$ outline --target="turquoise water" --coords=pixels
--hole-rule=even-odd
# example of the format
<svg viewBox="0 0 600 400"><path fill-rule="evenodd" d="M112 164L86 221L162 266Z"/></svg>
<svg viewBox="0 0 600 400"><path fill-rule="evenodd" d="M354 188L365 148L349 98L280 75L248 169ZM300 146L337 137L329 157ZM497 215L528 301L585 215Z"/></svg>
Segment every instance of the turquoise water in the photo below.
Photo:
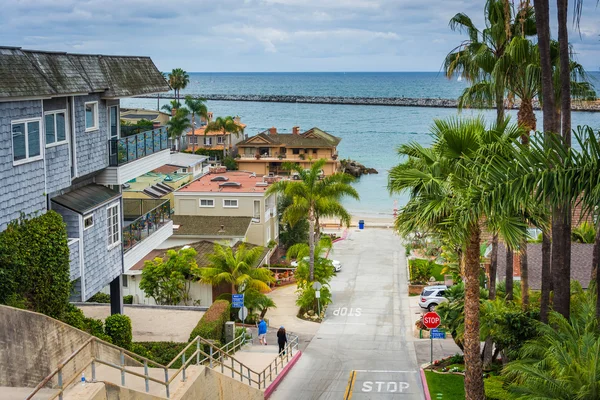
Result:
<svg viewBox="0 0 600 400"><path fill-rule="evenodd" d="M348 200L344 203L354 215L377 217L391 216L394 208L402 205L406 200L405 196L390 196L387 191L387 171L400 161L395 149L401 144L413 141L426 145L432 141L428 133L433 119L458 115L458 110L431 108L310 104L208 101L208 106L215 116L230 115L240 115L247 127L245 133L252 136L274 125L280 131L291 131L292 126L299 125L303 131L315 126L343 139L337 149L341 158L351 158L379 171L378 175L363 176L354 184L361 197L360 202ZM464 86L464 82L449 81L435 73L354 73L347 74L192 74L191 79L194 83L189 92L241 94L283 94L349 96L361 96L456 97ZM576 112L573 116L573 125L589 125L600 129L600 113ZM122 106L156 108L157 100L143 99L123 99ZM494 121L495 110L478 111L464 111L462 115L482 115L489 121ZM510 112L515 122L517 112ZM541 126L541 113L536 113ZM168 101L162 100L161 105Z"/></svg>

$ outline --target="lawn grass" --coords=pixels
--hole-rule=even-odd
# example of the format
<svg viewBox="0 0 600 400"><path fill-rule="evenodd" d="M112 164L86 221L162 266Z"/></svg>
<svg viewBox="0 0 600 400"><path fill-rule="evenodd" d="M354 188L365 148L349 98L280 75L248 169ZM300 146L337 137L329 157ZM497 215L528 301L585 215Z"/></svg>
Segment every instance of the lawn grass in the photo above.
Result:
<svg viewBox="0 0 600 400"><path fill-rule="evenodd" d="M460 400L465 399L464 382L464 376L455 374L440 374L429 371L425 371L429 392L432 400Z"/></svg>

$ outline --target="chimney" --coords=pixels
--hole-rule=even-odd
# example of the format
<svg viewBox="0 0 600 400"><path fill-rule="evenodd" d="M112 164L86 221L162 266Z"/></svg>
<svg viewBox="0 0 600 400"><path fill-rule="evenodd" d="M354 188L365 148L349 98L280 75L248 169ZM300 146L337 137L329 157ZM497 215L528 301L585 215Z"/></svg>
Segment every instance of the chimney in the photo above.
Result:
<svg viewBox="0 0 600 400"><path fill-rule="evenodd" d="M207 114L208 118L208 122L212 121L213 117L213 113L212 112L208 112Z"/></svg>
<svg viewBox="0 0 600 400"><path fill-rule="evenodd" d="M292 128L292 132L294 135L298 135L300 131L300 127L299 126L295 126Z"/></svg>
<svg viewBox="0 0 600 400"><path fill-rule="evenodd" d="M241 119L240 116L235 116L233 119L235 123L239 124L241 123Z"/></svg>
<svg viewBox="0 0 600 400"><path fill-rule="evenodd" d="M269 134L274 135L278 134L277 133L277 129L275 127L271 127L270 129L269 127Z"/></svg>
<svg viewBox="0 0 600 400"><path fill-rule="evenodd" d="M177 110L176 108L172 108L171 111L171 116L175 116L177 111Z"/></svg>

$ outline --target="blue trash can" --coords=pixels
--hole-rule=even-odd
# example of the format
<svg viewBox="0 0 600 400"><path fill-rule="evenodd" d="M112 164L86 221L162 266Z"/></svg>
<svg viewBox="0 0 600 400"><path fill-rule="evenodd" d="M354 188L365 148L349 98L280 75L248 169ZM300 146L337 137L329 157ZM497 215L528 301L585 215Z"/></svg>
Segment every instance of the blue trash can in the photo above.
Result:
<svg viewBox="0 0 600 400"><path fill-rule="evenodd" d="M359 229L364 229L364 220L359 220L358 225Z"/></svg>

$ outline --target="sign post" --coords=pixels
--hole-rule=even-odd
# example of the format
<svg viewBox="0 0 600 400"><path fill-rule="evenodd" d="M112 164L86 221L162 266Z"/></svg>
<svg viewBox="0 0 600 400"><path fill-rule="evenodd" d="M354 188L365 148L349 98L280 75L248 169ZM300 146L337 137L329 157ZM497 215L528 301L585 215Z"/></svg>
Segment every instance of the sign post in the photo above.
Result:
<svg viewBox="0 0 600 400"><path fill-rule="evenodd" d="M433 363L433 339L435 335L438 339L437 333L439 333L436 328L440 325L441 319L439 315L435 312L427 312L423 317L423 323L426 327L430 329L430 362L431 368Z"/></svg>
<svg viewBox="0 0 600 400"><path fill-rule="evenodd" d="M318 306L318 314L320 317L320 289L322 288L322 284L319 282L314 282L312 286L315 291L315 297L317 298Z"/></svg>
<svg viewBox="0 0 600 400"><path fill-rule="evenodd" d="M238 316L240 320L244 323L245 323L245 319L247 316L248 311L247 310L245 306L244 308L244 294L232 294L232 308L239 308L240 310ZM245 309L246 310L245 314L241 311Z"/></svg>

